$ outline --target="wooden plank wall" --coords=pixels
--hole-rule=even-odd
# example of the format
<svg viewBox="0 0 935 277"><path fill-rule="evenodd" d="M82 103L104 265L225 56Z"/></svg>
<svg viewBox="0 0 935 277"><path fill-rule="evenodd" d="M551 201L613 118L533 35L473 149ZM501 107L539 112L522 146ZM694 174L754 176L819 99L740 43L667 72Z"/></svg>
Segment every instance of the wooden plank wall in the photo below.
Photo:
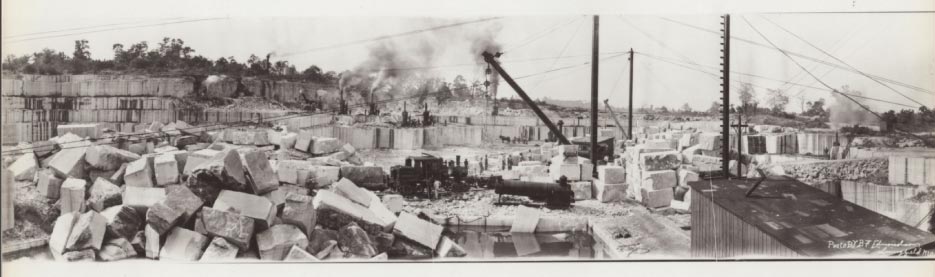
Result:
<svg viewBox="0 0 935 277"><path fill-rule="evenodd" d="M691 252L693 258L714 259L725 259L745 257L782 258L796 257L798 254L775 239L743 221L717 205L697 191L692 190L691 215Z"/></svg>

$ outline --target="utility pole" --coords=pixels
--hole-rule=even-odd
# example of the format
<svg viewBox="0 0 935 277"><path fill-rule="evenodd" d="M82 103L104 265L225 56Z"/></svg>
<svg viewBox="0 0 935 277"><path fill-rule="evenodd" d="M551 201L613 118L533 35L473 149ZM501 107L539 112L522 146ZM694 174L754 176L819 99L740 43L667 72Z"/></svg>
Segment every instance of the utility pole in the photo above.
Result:
<svg viewBox="0 0 935 277"><path fill-rule="evenodd" d="M748 124L743 124L742 119L742 113L737 111L737 124L730 126L737 128L737 145L738 161L738 165L736 170L738 178L743 178L742 170L741 166L742 158L742 140L743 128L748 127Z"/></svg>
<svg viewBox="0 0 935 277"><path fill-rule="evenodd" d="M593 21L593 32L591 74L591 134L590 138L591 152L591 160L593 167L592 174L597 175L597 161L603 157L599 157L598 134L598 72L599 68L598 64L599 60L599 16L594 14Z"/></svg>
<svg viewBox="0 0 935 277"><path fill-rule="evenodd" d="M628 106L629 104L628 111L628 137L635 142L632 129L633 125L633 79L634 57L634 53L632 47L629 52L629 97Z"/></svg>
<svg viewBox="0 0 935 277"><path fill-rule="evenodd" d="M721 149L722 153L722 172L725 178L729 178L730 174L729 170L730 152L730 117L729 81L730 65L730 15L726 14L722 16L722 49L721 73L722 87L722 102L721 106L722 110L722 145ZM740 166L738 161L738 169Z"/></svg>

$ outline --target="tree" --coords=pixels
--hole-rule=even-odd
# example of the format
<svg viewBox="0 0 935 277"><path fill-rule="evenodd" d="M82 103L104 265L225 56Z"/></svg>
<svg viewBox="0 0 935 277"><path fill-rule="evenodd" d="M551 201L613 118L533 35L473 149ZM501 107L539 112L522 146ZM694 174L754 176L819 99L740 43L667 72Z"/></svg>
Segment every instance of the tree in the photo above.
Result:
<svg viewBox="0 0 935 277"><path fill-rule="evenodd" d="M881 115L882 119L886 125L886 128L887 132L891 132L896 129L895 128L898 121L898 118L894 110L889 110Z"/></svg>
<svg viewBox="0 0 935 277"><path fill-rule="evenodd" d="M453 80L451 86L451 87L453 94L459 96L463 96L468 95L468 87L466 83L466 79L461 75L457 75Z"/></svg>
<svg viewBox="0 0 935 277"><path fill-rule="evenodd" d="M680 109L680 112L685 113L691 113L692 111L692 109L688 103L684 103Z"/></svg>
<svg viewBox="0 0 935 277"><path fill-rule="evenodd" d="M784 91L776 89L769 89L770 96L767 102L771 110L775 114L779 114L783 112L786 106L789 102L789 98Z"/></svg>
<svg viewBox="0 0 935 277"><path fill-rule="evenodd" d="M720 103L719 103L716 101L714 101L707 111L707 113L711 114L716 115L720 114L721 110Z"/></svg>
<svg viewBox="0 0 935 277"><path fill-rule="evenodd" d="M746 111L751 110L755 113L758 105L756 98L756 93L754 87L749 83L741 83L741 87L739 89L739 93L742 106L742 110L746 113Z"/></svg>
<svg viewBox="0 0 935 277"><path fill-rule="evenodd" d="M827 116L827 111L824 109L825 101L822 97L819 100L812 102L811 101L807 102L808 109L804 111L802 115L807 116L814 116L823 117Z"/></svg>

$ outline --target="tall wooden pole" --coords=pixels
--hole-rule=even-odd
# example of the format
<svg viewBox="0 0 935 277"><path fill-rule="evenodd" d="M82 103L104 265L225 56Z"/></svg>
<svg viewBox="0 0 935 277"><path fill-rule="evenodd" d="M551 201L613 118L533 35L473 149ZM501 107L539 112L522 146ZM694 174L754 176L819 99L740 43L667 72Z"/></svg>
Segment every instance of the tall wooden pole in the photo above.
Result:
<svg viewBox="0 0 935 277"><path fill-rule="evenodd" d="M593 21L593 32L591 72L591 134L590 138L591 152L591 159L593 167L592 175L597 173L597 161L603 158L599 155L598 136L598 96L599 46L599 16L594 14Z"/></svg>
<svg viewBox="0 0 935 277"><path fill-rule="evenodd" d="M633 134L633 79L634 57L634 53L632 47L629 52L629 97L628 106L628 138L635 141Z"/></svg>

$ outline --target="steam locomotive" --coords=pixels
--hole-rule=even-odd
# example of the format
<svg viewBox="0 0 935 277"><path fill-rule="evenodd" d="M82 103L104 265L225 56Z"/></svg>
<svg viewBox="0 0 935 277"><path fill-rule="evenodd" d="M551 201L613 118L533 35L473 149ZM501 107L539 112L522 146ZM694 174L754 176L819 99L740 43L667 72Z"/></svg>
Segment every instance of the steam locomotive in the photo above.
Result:
<svg viewBox="0 0 935 277"><path fill-rule="evenodd" d="M499 176L477 177L468 175L468 163L466 159L462 162L460 155L456 157L455 161L446 161L440 157L424 154L420 156L411 156L406 158L404 165L391 167L388 185L402 195L410 197L436 198L442 193L456 193L467 192L473 187L487 187L497 180Z"/></svg>

